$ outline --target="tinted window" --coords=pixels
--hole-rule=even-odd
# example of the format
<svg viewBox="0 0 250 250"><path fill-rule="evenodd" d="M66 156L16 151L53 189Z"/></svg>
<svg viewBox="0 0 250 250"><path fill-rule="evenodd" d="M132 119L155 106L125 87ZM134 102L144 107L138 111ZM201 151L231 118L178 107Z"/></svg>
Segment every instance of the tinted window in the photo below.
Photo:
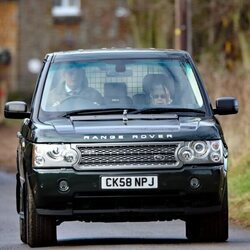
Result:
<svg viewBox="0 0 250 250"><path fill-rule="evenodd" d="M52 64L47 77L42 99L41 110L43 117L60 114L68 111L90 109L121 108L135 108L137 109L151 107L169 107L182 108L203 109L203 101L197 81L191 67L188 63L176 59L160 60L151 59L135 60L111 60L84 62L56 63Z"/></svg>

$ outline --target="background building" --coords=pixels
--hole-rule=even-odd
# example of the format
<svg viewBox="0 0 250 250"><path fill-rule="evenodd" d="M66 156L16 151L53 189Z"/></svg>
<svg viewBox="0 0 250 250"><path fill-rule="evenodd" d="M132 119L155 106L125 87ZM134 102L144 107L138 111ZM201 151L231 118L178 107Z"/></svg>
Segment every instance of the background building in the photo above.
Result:
<svg viewBox="0 0 250 250"><path fill-rule="evenodd" d="M132 45L131 40L128 35L124 35L122 24L122 16L118 17L116 12L121 3L115 0L108 1L78 0L61 0L53 1L47 0L43 1L37 0L23 0L18 2L19 19L18 56L18 61L17 65L18 71L18 90L22 92L31 92L37 77L37 69L39 69L39 63L47 53L55 51L79 49L92 48L100 48L108 46L113 46L122 47Z"/></svg>
<svg viewBox="0 0 250 250"><path fill-rule="evenodd" d="M11 58L10 64L6 67L0 73L0 77L6 82L9 93L19 93L18 96L30 96L34 88L37 75L40 70L44 56L48 53L55 51L109 47L120 47L133 46L132 39L129 33L129 27L126 19L128 12L124 6L124 1L111 0L107 1L94 0L46 0L42 1L38 0L0 0L0 49L5 48L10 52Z"/></svg>
<svg viewBox="0 0 250 250"><path fill-rule="evenodd" d="M12 56L8 62L5 62L5 59L1 57L0 62L0 81L8 84L8 88L15 90L17 88L16 81L17 70L16 66L17 58L17 54L18 32L18 8L17 1L12 0L8 1L0 1L0 56L6 57L2 53L8 52Z"/></svg>

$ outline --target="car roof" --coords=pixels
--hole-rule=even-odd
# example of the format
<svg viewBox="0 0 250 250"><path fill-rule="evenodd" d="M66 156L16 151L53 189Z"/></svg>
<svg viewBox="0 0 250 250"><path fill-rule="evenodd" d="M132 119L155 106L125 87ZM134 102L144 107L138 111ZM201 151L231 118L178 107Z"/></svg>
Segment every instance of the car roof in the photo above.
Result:
<svg viewBox="0 0 250 250"><path fill-rule="evenodd" d="M108 49L105 48L103 49L83 50L83 49L71 51L64 51L47 54L46 58L53 57L53 62L60 62L78 60L94 60L99 59L97 60L104 59L141 59L146 58L150 59L157 58L177 58L186 57L184 58L190 57L186 51L178 50L155 49L133 49L129 48L115 49L116 48Z"/></svg>

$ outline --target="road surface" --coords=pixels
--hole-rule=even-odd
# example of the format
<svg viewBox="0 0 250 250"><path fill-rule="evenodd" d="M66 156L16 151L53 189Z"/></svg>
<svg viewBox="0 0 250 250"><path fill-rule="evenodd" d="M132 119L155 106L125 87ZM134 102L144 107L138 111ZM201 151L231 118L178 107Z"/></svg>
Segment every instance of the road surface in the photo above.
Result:
<svg viewBox="0 0 250 250"><path fill-rule="evenodd" d="M132 223L94 223L72 222L66 222L60 225L57 230L58 238L58 242L57 246L41 249L87 249L96 250L115 249L128 250L132 249L136 250L145 249L149 250L154 249L182 249L203 250L207 249L211 250L215 249L228 250L226 249L239 250L243 249L250 250L250 230L243 229L232 225L230 227L230 236L228 242L222 243L189 243L185 237L184 223L180 221L172 222ZM18 216L15 210L15 176L11 174L0 172L0 250L15 249L31 249L19 240L19 231Z"/></svg>

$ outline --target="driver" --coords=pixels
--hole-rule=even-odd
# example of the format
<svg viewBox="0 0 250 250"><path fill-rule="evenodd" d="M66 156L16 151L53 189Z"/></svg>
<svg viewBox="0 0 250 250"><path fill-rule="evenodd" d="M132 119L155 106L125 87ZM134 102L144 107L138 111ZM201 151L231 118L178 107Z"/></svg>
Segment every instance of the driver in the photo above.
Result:
<svg viewBox="0 0 250 250"><path fill-rule="evenodd" d="M72 100L75 98L82 98L83 100L87 100L93 102L93 104L97 105L101 105L103 102L103 98L101 94L95 89L94 88L88 87L88 82L85 71L81 68L77 67L73 67L65 69L64 70L62 74L64 81L55 88L51 90L51 91L48 102L49 102L49 105L55 107L61 104L64 100L72 98Z"/></svg>

